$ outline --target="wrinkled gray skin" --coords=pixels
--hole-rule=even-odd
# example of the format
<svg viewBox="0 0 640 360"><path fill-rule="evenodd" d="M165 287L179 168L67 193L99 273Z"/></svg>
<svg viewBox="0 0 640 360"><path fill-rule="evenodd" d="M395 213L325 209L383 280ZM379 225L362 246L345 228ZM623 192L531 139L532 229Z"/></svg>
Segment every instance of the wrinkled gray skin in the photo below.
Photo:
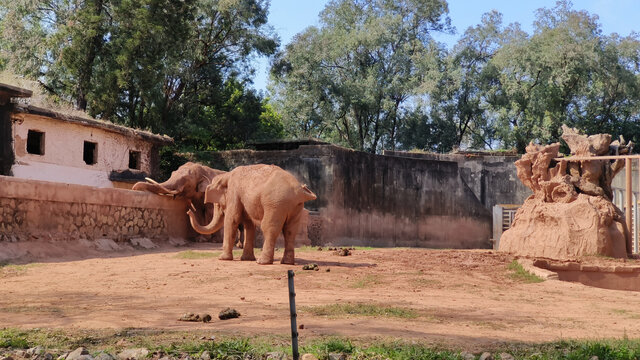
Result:
<svg viewBox="0 0 640 360"><path fill-rule="evenodd" d="M206 205L204 202L204 196L206 188L216 176L226 173L225 171L215 169L199 164L191 162L187 162L172 173L169 179L162 183L157 183L152 181L146 182L139 182L134 185L132 189L140 191L146 191L161 195L170 195L175 197L188 199L193 205L203 223L211 221L213 217L213 206L210 204Z"/></svg>

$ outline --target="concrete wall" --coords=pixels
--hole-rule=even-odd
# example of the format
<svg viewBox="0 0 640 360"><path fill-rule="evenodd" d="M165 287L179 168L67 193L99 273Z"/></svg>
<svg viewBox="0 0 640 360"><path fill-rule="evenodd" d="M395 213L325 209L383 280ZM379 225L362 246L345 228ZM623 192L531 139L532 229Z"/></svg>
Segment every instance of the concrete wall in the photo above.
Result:
<svg viewBox="0 0 640 360"><path fill-rule="evenodd" d="M12 117L13 148L15 155L15 162L11 169L13 176L20 178L102 187L115 187L109 179L109 175L112 170L127 170L129 163L129 150L141 151L141 159L140 170L149 175L152 169L151 151L152 147L151 143L132 137L128 137L101 129L55 120L45 117L31 114L15 113ZM44 155L28 154L26 147L28 130L36 130L45 133ZM97 163L88 166L83 159L83 153L84 141L97 143Z"/></svg>
<svg viewBox="0 0 640 360"><path fill-rule="evenodd" d="M148 193L127 190L99 188L84 186L36 181L0 176L0 241L23 241L34 239L70 240L107 238L120 241L140 237L161 240L172 238L184 239L190 235L188 219L186 215L187 203L183 201Z"/></svg>
<svg viewBox="0 0 640 360"><path fill-rule="evenodd" d="M463 180L457 163L376 155L354 151L330 145L318 146L301 146L297 149L285 151L262 151L242 150L200 154L202 161L212 167L227 170L242 165L258 163L275 164L293 173L301 182L306 183L318 196L317 200L305 203L305 207L311 211L308 227L308 234L312 244L391 246L407 246L441 248L486 248L490 246L491 214L479 201Z"/></svg>
<svg viewBox="0 0 640 360"><path fill-rule="evenodd" d="M515 162L520 159L520 155L512 156L502 156L471 154L444 154L414 153L395 151L386 151L384 155L443 161L452 161L457 163L460 169L461 177L473 192L477 199L483 204L486 209L491 210L496 204L522 204L526 198L532 194L531 190L524 185L517 177Z"/></svg>

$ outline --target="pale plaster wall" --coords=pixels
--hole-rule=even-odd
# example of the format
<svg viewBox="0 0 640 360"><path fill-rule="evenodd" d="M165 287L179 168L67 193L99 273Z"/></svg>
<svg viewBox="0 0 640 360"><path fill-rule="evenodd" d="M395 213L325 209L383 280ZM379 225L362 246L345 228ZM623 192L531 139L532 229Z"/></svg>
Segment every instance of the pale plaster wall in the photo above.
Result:
<svg viewBox="0 0 640 360"><path fill-rule="evenodd" d="M138 139L124 136L120 134L101 129L79 125L35 115L19 113L12 116L13 124L15 163L11 169L14 176L20 178L102 187L114 187L113 183L107 178L112 170L128 170L129 158L129 150L140 151L140 170L148 174L151 172L151 150L152 144ZM44 155L29 154L26 150L27 138L29 129L44 132ZM83 159L84 140L97 143L97 163L88 166Z"/></svg>
<svg viewBox="0 0 640 360"><path fill-rule="evenodd" d="M173 238L186 238L192 235L186 213L188 205L186 201L139 191L103 188L20 179L13 177L0 176L0 240L21 241L36 239L69 240L106 238L121 240L139 237L162 240Z"/></svg>

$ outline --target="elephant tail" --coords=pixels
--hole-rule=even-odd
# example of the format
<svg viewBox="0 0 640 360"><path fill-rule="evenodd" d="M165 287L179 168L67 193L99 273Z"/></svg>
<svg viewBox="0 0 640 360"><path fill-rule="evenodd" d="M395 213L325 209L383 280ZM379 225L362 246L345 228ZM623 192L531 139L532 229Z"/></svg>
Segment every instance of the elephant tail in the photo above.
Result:
<svg viewBox="0 0 640 360"><path fill-rule="evenodd" d="M317 196L308 188L306 184L302 184L300 189L299 194L301 197L303 202L309 201L317 199Z"/></svg>

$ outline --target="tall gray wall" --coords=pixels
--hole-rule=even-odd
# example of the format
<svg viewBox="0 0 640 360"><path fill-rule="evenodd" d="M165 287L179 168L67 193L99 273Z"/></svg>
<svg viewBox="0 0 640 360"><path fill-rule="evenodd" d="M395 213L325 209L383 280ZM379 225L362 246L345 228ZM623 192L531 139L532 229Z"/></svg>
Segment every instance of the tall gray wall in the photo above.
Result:
<svg viewBox="0 0 640 360"><path fill-rule="evenodd" d="M460 167L454 162L377 155L354 151L331 145L313 145L285 151L265 151L239 150L201 154L199 160L212 167L227 170L242 165L258 163L275 164L295 174L301 182L307 183L318 196L317 200L304 204L307 209L312 210L309 237L314 245L334 244L338 245L405 246L440 248L489 248L491 215L463 180Z"/></svg>
<svg viewBox="0 0 640 360"><path fill-rule="evenodd" d="M522 204L526 198L532 194L531 190L523 184L517 177L515 162L520 159L520 155L510 156L502 156L471 154L442 154L414 153L395 151L385 151L384 155L443 161L452 161L458 164L462 178L472 191L478 200L490 211L496 204Z"/></svg>

